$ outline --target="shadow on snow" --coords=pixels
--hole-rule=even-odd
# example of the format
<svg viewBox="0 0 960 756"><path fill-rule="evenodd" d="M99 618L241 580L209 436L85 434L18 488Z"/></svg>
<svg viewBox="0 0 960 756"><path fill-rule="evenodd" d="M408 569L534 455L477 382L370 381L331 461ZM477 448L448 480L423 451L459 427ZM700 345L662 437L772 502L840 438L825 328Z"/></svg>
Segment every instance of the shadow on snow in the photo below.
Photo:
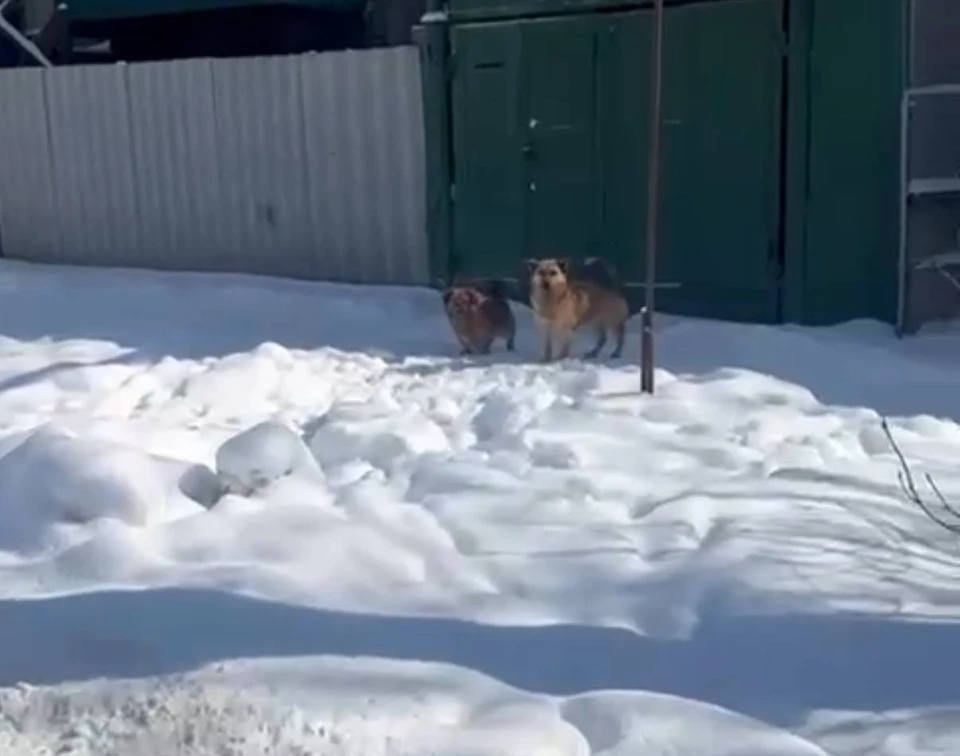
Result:
<svg viewBox="0 0 960 756"><path fill-rule="evenodd" d="M327 654L450 663L481 672L522 689L545 694L569 694L602 689L635 689L667 693L709 702L786 726L803 711L817 708L872 710L957 703L960 699L954 656L960 639L960 624L922 623L835 615L732 619L707 622L690 641L668 641L646 638L621 630L578 626L500 627L455 620L349 614L292 606L216 591L174 588L153 590L99 592L35 600L0 601L0 685L24 681L42 685L98 677L133 677L174 673L232 658Z"/></svg>

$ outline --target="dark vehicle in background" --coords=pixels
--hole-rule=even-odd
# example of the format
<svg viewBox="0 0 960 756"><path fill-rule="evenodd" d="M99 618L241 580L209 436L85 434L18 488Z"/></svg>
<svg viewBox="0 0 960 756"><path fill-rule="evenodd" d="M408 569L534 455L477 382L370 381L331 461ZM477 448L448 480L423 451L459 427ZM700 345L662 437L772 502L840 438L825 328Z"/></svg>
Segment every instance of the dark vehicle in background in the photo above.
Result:
<svg viewBox="0 0 960 756"><path fill-rule="evenodd" d="M55 63L165 60L204 57L236 57L293 54L411 43L410 29L425 11L426 0L219 0L73 0L54 6L54 0L8 0L2 17L31 40L48 42L39 46ZM0 67L35 63L0 29ZM66 48L57 37L69 38Z"/></svg>
<svg viewBox="0 0 960 756"><path fill-rule="evenodd" d="M18 45L0 28L0 68L16 66L20 58L21 52ZM19 4L15 7L11 6L7 8L1 9L2 19L13 29L20 30L24 28L23 17L23 8Z"/></svg>
<svg viewBox="0 0 960 756"><path fill-rule="evenodd" d="M263 0L71 0L68 9L70 33L76 38L108 40L113 57L128 61L207 57L233 57L293 53L362 47L365 37L366 0L296 0L280 3Z"/></svg>

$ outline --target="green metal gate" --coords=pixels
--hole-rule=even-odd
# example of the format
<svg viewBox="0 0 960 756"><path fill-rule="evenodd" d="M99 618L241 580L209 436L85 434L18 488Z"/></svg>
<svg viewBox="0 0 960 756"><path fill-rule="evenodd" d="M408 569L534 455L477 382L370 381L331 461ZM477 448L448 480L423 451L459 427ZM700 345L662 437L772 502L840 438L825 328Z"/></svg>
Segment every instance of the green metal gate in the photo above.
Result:
<svg viewBox="0 0 960 756"><path fill-rule="evenodd" d="M832 323L858 317L874 317L893 323L896 301L900 129L899 110L904 81L904 31L906 3L901 0L793 0L794 28L807 33L805 56L798 55L795 75L797 114L791 123L795 141L806 127L806 150L795 157L794 174L805 179L795 192L790 210L794 219L789 249L785 319L813 324Z"/></svg>
<svg viewBox="0 0 960 756"><path fill-rule="evenodd" d="M599 224L596 95L596 26L577 17L517 22L456 26L452 32L454 76L453 94L454 204L454 266L482 274L517 275L523 257L556 255L585 256L595 247Z"/></svg>
<svg viewBox="0 0 960 756"><path fill-rule="evenodd" d="M452 103L454 201L453 268L467 273L513 277L522 275L521 260L525 257L602 255L614 261L629 280L640 280L645 224L651 11L640 11L460 25L451 28L453 67ZM682 284L659 298L672 312L771 322L777 318L779 282L778 259L779 174L782 55L781 0L730 0L669 8L666 15L665 108L661 278Z"/></svg>
<svg viewBox="0 0 960 756"><path fill-rule="evenodd" d="M666 309L687 314L738 320L772 322L778 318L780 269L779 262L779 213L783 46L782 8L780 0L735 0L672 8L665 18L664 147L661 278L681 282L682 289L665 291L658 298Z"/></svg>

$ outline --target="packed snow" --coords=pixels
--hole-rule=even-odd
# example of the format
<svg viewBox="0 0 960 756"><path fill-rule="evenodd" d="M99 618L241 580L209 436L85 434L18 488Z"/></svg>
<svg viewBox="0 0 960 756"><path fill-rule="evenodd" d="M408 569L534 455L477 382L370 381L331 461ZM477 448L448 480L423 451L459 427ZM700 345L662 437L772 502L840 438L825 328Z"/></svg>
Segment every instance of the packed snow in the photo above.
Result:
<svg viewBox="0 0 960 756"><path fill-rule="evenodd" d="M739 325L665 317L658 320L657 394L640 395L636 328L629 335L625 359L542 364L528 309L518 305L518 351L461 358L437 293L426 289L332 285L239 276L43 267L0 262L0 754L262 754L346 756L482 755L643 756L925 756L960 752L960 538L931 521L900 490L897 461L880 425L884 416L919 482L929 473L946 497L960 502L960 334L946 328L898 342L886 325L864 321L823 329Z"/></svg>

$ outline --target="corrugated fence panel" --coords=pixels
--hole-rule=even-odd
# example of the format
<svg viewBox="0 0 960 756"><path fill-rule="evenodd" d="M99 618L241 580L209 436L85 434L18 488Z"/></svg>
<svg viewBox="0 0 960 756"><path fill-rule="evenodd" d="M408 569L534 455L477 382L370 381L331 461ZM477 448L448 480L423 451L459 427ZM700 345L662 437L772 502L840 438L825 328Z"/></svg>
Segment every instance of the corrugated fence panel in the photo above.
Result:
<svg viewBox="0 0 960 756"><path fill-rule="evenodd" d="M134 163L130 129L125 66L76 66L55 68L45 72L48 107L48 117L58 210L59 244L58 262L136 265L140 240Z"/></svg>
<svg viewBox="0 0 960 756"><path fill-rule="evenodd" d="M430 277L426 233L426 169L425 132L421 85L420 57L416 47L406 47L395 62L395 87L386 93L385 98L393 97L390 113L394 126L395 138L390 141L390 149L395 151L395 174L401 181L395 183L393 196L402 203L395 212L403 252L396 258L404 263L405 267L401 274L410 280L427 282Z"/></svg>
<svg viewBox="0 0 960 756"><path fill-rule="evenodd" d="M182 61L0 72L0 139L12 146L0 160L0 233L6 255L32 260L148 267L257 272L320 279L396 283L428 282L424 187L424 153L418 55L413 47L287 57Z"/></svg>
<svg viewBox="0 0 960 756"><path fill-rule="evenodd" d="M58 245L56 202L47 129L43 71L39 69L25 69L12 76L0 75L0 250L5 254L17 253L37 259L56 259Z"/></svg>
<svg viewBox="0 0 960 756"><path fill-rule="evenodd" d="M129 67L127 75L134 160L137 167L137 193L141 232L137 260L131 256L131 263L166 268L216 269L228 262L228 251L219 222L222 202L219 175L218 142L213 101L213 79L209 60L171 62L163 65L136 64Z"/></svg>
<svg viewBox="0 0 960 756"><path fill-rule="evenodd" d="M310 275L309 254L313 235L311 204L307 175L300 82L300 67L294 58L272 57L214 62L213 69L218 151L224 193L218 221L229 229L233 262L244 269L298 276Z"/></svg>
<svg viewBox="0 0 960 756"><path fill-rule="evenodd" d="M369 282L408 281L426 282L428 278L424 200L424 154L420 92L419 61L414 47L343 52L303 59L303 95L309 174L316 198L316 223L320 232L315 254L322 256L317 266L330 272L326 275Z"/></svg>

